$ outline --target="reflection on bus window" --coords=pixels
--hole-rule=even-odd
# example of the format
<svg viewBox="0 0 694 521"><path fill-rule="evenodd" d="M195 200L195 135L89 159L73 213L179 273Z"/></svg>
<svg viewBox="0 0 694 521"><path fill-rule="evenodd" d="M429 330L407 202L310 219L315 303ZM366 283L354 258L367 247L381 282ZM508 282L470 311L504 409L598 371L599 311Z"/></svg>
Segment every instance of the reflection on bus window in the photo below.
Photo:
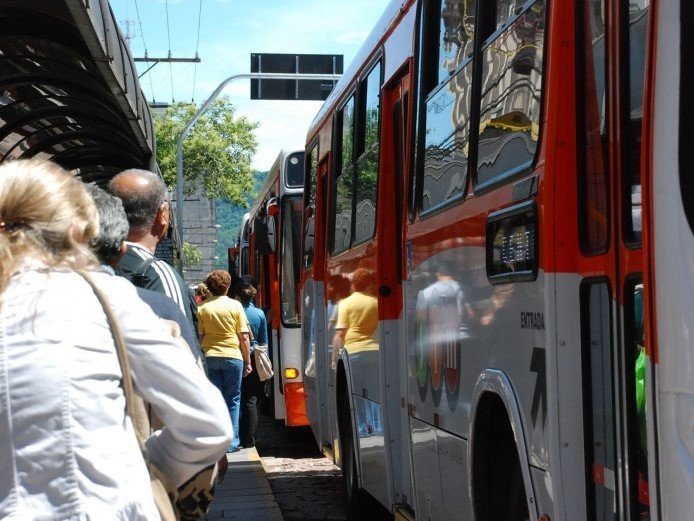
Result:
<svg viewBox="0 0 694 521"><path fill-rule="evenodd" d="M505 24L521 10L526 0L496 0L496 30L500 29Z"/></svg>
<svg viewBox="0 0 694 521"><path fill-rule="evenodd" d="M353 183L352 170L340 175L337 180L334 217L334 226L333 253L339 253L349 248L351 240L353 192Z"/></svg>
<svg viewBox="0 0 694 521"><path fill-rule="evenodd" d="M631 510L636 514L634 518L641 520L650 520L650 510L649 489L647 424L648 394L646 375L647 364L645 351L643 301L643 283L634 283L627 286L627 296L625 324L626 329L625 378L627 385L627 422L630 435L630 447L628 448L631 491L629 495L631 502Z"/></svg>
<svg viewBox="0 0 694 521"><path fill-rule="evenodd" d="M343 174L352 162L353 158L354 144L354 131L355 103L353 95L343 108L341 116L342 125L341 142L341 171Z"/></svg>
<svg viewBox="0 0 694 521"><path fill-rule="evenodd" d="M315 217L317 190L318 151L317 146L307 153L309 170L305 186L305 193L307 201L308 210L304 232L303 249L303 268L309 268L313 265L313 261L315 234Z"/></svg>
<svg viewBox="0 0 694 521"><path fill-rule="evenodd" d="M649 13L649 0L623 0L628 10L629 58L629 105L625 123L626 127L625 134L627 138L624 179L625 183L624 192L626 200L625 224L626 226L625 235L627 243L641 243L641 181L640 170L641 148L641 133L643 110L643 90L645 75L646 41Z"/></svg>
<svg viewBox="0 0 694 521"><path fill-rule="evenodd" d="M579 65L585 68L578 76L577 92L578 108L580 130L577 136L581 142L579 150L579 196L581 201L580 246L584 254L591 255L607 251L609 236L608 208L607 143L605 81L606 80L604 0L586 2L582 4L584 10L579 19L579 25L582 29L582 47L583 59Z"/></svg>
<svg viewBox="0 0 694 521"><path fill-rule="evenodd" d="M354 148L354 136L355 102L353 95L342 109L341 118L342 124L340 162L336 182L336 193L333 214L333 253L338 253L348 249L351 243L352 227L352 214L354 187L354 168L353 164Z"/></svg>
<svg viewBox="0 0 694 521"><path fill-rule="evenodd" d="M426 103L426 126L421 209L425 211L464 193L467 176L470 130L470 105L472 81L472 60L459 73L451 79L448 84L433 95Z"/></svg>
<svg viewBox="0 0 694 521"><path fill-rule="evenodd" d="M536 2L484 49L482 59L483 68L482 75L483 79L481 103L477 169L477 184L484 184L503 176L512 175L528 169L533 161L537 145L540 119L545 9L544 0Z"/></svg>
<svg viewBox="0 0 694 521"><path fill-rule="evenodd" d="M284 197L282 205L282 233L281 290L280 294L281 302L281 312L282 322L286 325L300 325L300 308L298 304L298 289L300 273L300 236L302 213L302 199L298 197Z"/></svg>
<svg viewBox="0 0 694 521"><path fill-rule="evenodd" d="M438 83L446 80L467 57L471 56L473 50L476 0L442 0L439 33L439 72Z"/></svg>
<svg viewBox="0 0 694 521"><path fill-rule="evenodd" d="M362 83L362 94L365 99L365 113L361 113L364 121L360 121L360 128L363 128L360 150L361 154L357 164L357 177L354 240L355 244L369 239L374 235L376 216L376 205L379 153L380 88L381 82L381 65L379 61Z"/></svg>
<svg viewBox="0 0 694 521"><path fill-rule="evenodd" d="M588 519L601 520L617 519L617 496L616 492L617 466L617 445L615 435L615 419L613 375L613 347L611 339L610 312L610 296L607 283L601 281L585 284L581 289L581 315L583 326L582 345L584 374L583 378L585 417L586 422L584 435L585 441L587 509Z"/></svg>

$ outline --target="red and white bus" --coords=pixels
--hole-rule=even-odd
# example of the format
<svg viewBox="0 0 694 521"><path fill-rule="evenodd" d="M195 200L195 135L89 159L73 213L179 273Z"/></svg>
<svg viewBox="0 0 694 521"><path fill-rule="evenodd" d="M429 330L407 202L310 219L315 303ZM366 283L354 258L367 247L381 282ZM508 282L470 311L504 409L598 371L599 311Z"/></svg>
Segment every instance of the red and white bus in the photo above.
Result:
<svg viewBox="0 0 694 521"><path fill-rule="evenodd" d="M284 420L287 426L293 427L308 425L301 361L301 330L298 286L300 281L301 235L301 222L303 203L304 150L282 150L267 175L266 181L249 213L243 216L239 237L237 266L241 275L253 275L259 283L259 292L256 298L256 305L265 311L268 319L268 332L274 373L270 395L275 418Z"/></svg>
<svg viewBox="0 0 694 521"><path fill-rule="evenodd" d="M343 468L350 515L358 514L365 491L402 518L500 520L689 519L694 509L694 173L685 153L694 137L694 4L685 0L394 0L313 122L307 137L302 262L303 349L308 415L319 446Z"/></svg>

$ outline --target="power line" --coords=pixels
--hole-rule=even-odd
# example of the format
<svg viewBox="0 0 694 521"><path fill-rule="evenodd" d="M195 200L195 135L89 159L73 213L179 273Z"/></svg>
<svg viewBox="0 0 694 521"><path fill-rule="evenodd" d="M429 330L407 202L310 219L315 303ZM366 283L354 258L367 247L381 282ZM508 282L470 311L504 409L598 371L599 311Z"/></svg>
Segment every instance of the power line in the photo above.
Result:
<svg viewBox="0 0 694 521"><path fill-rule="evenodd" d="M140 32L142 38L145 51L145 58L149 57L148 56L148 48L146 42L145 35L143 29L137 0L134 0ZM151 93L152 97L152 101L154 101L154 90L151 76L150 75L149 80Z"/></svg>
<svg viewBox="0 0 694 521"><path fill-rule="evenodd" d="M169 15L168 4L168 0L165 1L166 21L167 28L168 50L168 58L172 57L171 47L170 30ZM172 103L175 103L174 87L173 80L172 66L170 60L169 63L170 77L171 89Z"/></svg>
<svg viewBox="0 0 694 521"><path fill-rule="evenodd" d="M195 56L197 58L199 58L199 53L198 55L200 38L201 26L201 20L202 0L199 0L198 26L197 31L197 38ZM194 67L193 85L192 92L191 100L194 104L195 100L194 99L196 83L197 67L197 62Z"/></svg>

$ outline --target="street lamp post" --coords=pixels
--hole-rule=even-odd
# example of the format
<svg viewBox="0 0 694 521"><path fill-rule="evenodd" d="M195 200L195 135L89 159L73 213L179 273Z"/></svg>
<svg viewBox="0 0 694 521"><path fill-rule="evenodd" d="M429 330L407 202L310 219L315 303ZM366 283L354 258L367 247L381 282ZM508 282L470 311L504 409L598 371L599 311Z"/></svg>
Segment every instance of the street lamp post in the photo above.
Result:
<svg viewBox="0 0 694 521"><path fill-rule="evenodd" d="M223 80L203 104L187 124L179 136L177 144L176 156L177 164L176 210L177 224L179 239L183 245L183 164L182 148L183 143L189 131L199 118L210 106L228 84L236 80L243 79L267 79L290 80L330 80L335 81L339 80L340 75L336 74L289 74L267 73L246 73L233 75ZM183 267L181 262L179 266L180 271L182 272Z"/></svg>

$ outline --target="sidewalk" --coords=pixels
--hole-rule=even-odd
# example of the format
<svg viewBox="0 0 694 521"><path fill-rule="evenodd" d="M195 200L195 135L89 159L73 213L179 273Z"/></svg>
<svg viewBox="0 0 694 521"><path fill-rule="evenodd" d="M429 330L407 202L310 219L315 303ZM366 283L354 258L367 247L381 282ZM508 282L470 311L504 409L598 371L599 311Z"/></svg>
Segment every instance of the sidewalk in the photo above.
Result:
<svg viewBox="0 0 694 521"><path fill-rule="evenodd" d="M248 521L283 521L282 515L271 489L256 448L251 448L227 455L229 467L223 482L217 487L215 499L206 518L211 521L221 520Z"/></svg>

